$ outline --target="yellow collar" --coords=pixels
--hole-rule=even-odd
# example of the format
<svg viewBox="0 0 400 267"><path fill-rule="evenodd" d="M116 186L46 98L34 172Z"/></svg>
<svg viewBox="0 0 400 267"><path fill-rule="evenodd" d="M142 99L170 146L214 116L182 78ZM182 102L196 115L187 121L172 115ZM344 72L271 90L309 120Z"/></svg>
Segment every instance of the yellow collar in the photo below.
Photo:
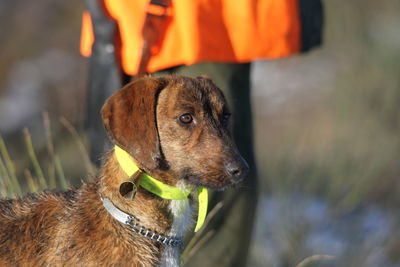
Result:
<svg viewBox="0 0 400 267"><path fill-rule="evenodd" d="M136 184L141 187L154 194L162 198L166 199L175 200L179 200L186 199L192 191L184 190L174 186L167 185L145 173L142 173ZM139 169L135 163L133 159L128 153L118 146L115 146L115 149L114 149L116 157L121 167L128 176L134 175ZM208 192L207 188L200 187L197 189L198 195L198 203L199 201L198 216L195 231L196 232L201 228L204 223L207 214L208 198Z"/></svg>

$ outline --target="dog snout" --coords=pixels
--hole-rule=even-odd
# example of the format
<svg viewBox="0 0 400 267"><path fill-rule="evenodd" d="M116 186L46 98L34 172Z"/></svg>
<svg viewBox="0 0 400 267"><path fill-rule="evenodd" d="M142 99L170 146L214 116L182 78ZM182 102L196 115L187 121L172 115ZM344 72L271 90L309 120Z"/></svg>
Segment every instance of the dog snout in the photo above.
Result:
<svg viewBox="0 0 400 267"><path fill-rule="evenodd" d="M238 182L242 180L248 173L249 171L249 167L246 161L240 156L239 157L235 157L225 162L225 169L226 173L230 176L233 181Z"/></svg>

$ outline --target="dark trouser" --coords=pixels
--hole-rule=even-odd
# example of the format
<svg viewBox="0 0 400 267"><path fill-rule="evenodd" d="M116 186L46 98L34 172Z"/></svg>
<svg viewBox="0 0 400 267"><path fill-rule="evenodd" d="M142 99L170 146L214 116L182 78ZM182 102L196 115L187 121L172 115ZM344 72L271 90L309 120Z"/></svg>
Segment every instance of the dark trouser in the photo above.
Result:
<svg viewBox="0 0 400 267"><path fill-rule="evenodd" d="M217 192L213 194L209 211L218 201L223 201L224 206L213 219L204 233L215 230L215 233L209 241L204 245L200 249L190 260L187 266L245 266L248 254L254 225L257 200L257 186L256 171L253 147L253 129L251 112L250 89L250 64L206 63L202 63L189 66L179 67L164 71L159 72L154 75L158 76L173 73L194 77L205 74L211 78L224 92L232 112L234 124L233 129L233 134L240 152L249 164L251 171L249 175L241 186L235 189L229 189L222 193Z"/></svg>

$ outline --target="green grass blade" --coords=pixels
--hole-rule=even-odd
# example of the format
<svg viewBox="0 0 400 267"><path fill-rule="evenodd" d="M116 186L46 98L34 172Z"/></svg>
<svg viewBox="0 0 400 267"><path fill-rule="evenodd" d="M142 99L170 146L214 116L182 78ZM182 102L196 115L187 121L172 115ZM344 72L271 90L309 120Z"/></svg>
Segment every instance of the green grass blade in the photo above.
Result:
<svg viewBox="0 0 400 267"><path fill-rule="evenodd" d="M50 118L48 112L43 112L42 115L43 122L45 131L46 141L46 146L48 154L50 158L50 162L47 169L48 171L48 180L49 188L53 189L57 187L56 177L55 156L55 149L54 147L52 135Z"/></svg>
<svg viewBox="0 0 400 267"><path fill-rule="evenodd" d="M24 131L24 136L26 147L34 169L36 175L39 181L39 184L42 190L48 188L48 186L42 170L41 168L35 152L34 149L31 138L30 134L27 128L24 128L23 133Z"/></svg>
<svg viewBox="0 0 400 267"><path fill-rule="evenodd" d="M10 179L4 163L1 157L0 158L0 173L1 187L0 194L1 192L1 197L5 197L9 196L10 191L9 190Z"/></svg>
<svg viewBox="0 0 400 267"><path fill-rule="evenodd" d="M58 156L56 155L55 154L54 163L55 161L55 166L56 170L60 183L62 189L67 189L69 185L65 177L64 172L62 167L61 162Z"/></svg>
<svg viewBox="0 0 400 267"><path fill-rule="evenodd" d="M60 123L69 131L75 141L77 145L81 155L82 155L85 166L89 174L93 175L96 173L96 169L92 163L91 163L88 151L86 150L85 146L82 141L82 139L79 135L79 134L75 128L68 120L63 117L60 118Z"/></svg>
<svg viewBox="0 0 400 267"><path fill-rule="evenodd" d="M48 163L48 180L49 188L52 189L56 188L57 187L56 176L55 172L56 172L55 168L55 164L52 162L50 163Z"/></svg>
<svg viewBox="0 0 400 267"><path fill-rule="evenodd" d="M4 160L5 164L6 173L8 173L9 185L12 189L13 195L22 195L22 191L16 176L16 170L14 165L9 155L8 151L4 142L3 138L0 136L0 152Z"/></svg>
<svg viewBox="0 0 400 267"><path fill-rule="evenodd" d="M27 168L24 172L24 174L26 178L30 192L37 192L39 189L39 187L37 183L33 177L31 173Z"/></svg>

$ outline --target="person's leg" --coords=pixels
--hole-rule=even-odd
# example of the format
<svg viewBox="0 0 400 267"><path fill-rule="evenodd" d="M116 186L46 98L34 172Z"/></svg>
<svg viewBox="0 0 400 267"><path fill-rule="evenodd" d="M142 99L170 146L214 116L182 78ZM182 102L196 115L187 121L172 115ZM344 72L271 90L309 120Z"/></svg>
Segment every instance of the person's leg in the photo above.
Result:
<svg viewBox="0 0 400 267"><path fill-rule="evenodd" d="M251 111L250 90L250 64L201 63L195 65L175 68L173 72L184 75L194 77L204 74L208 76L223 90L231 109L234 123L233 129L233 133L240 152L250 165L251 170L250 174L239 188L226 190L223 194L219 193L213 195L211 206L209 210L219 201L223 201L224 205L223 209L215 216L209 226L207 227L206 232L215 230L215 234L211 238L195 255L186 266L245 266L251 239L252 231L254 223L257 199L257 190L256 169L253 148L253 131ZM165 71L155 75L166 74Z"/></svg>
<svg viewBox="0 0 400 267"><path fill-rule="evenodd" d="M89 141L89 155L92 162L98 167L101 163L101 158L105 151L111 147L111 143L108 138L104 129L100 113L101 108L108 97L122 87L124 81L121 80L121 72L114 58L113 53L101 53L102 46L96 50L94 50L93 55L90 60L88 80L87 103L87 110L85 122L85 126Z"/></svg>

